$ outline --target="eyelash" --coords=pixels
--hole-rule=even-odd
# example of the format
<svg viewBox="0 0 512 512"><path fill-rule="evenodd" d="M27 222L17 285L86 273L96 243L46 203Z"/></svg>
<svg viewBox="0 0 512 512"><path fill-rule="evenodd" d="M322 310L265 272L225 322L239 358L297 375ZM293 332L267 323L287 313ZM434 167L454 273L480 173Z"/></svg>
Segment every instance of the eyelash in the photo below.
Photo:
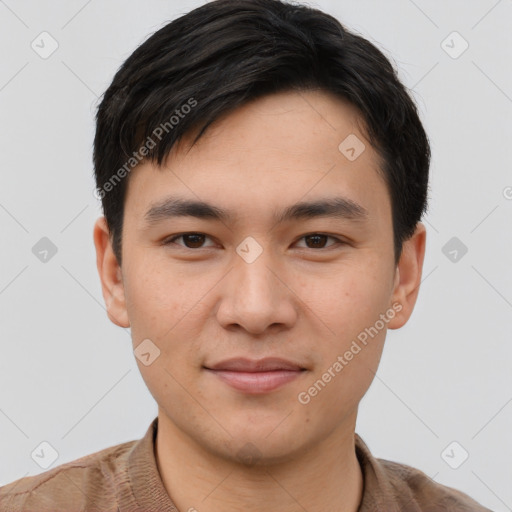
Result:
<svg viewBox="0 0 512 512"><path fill-rule="evenodd" d="M346 245L346 242L338 238L328 234L324 233L320 233L314 232L302 236L297 240L301 240L305 238L319 235L320 236L324 236L332 239L336 241L336 243L329 246L315 249L306 247L302 249L310 249L316 251L327 250L336 246L337 245ZM203 235L207 238L211 238L204 233L196 232L188 232L184 233L178 234L166 239L161 244L167 246L174 244L174 241L180 238L190 235ZM179 244L175 244L182 248L194 251L198 251L200 249L205 249L204 247L194 248L190 248Z"/></svg>

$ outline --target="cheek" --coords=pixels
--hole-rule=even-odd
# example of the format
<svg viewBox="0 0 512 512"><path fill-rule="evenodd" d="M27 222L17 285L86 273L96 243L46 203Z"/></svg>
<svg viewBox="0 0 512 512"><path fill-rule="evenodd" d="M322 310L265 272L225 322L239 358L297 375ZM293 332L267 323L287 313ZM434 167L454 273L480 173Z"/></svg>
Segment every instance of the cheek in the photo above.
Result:
<svg viewBox="0 0 512 512"><path fill-rule="evenodd" d="M336 376L333 380L332 390L336 389L341 392L331 396L331 400L351 400L352 396L361 397L369 386L379 363L386 334L387 323L381 320L381 314L387 315L387 321L393 319L389 312L389 290L387 285L389 277L383 264L376 258L368 258L346 266L337 273L333 272L321 285L303 279L303 290L309 290L306 302L315 318L322 331L322 342L317 345L317 351L321 353L321 365L318 369L317 378L330 369ZM336 371L340 366L332 367L338 360L338 355L343 358L341 371Z"/></svg>
<svg viewBox="0 0 512 512"><path fill-rule="evenodd" d="M152 375L156 373L165 380L172 379L164 370L168 369L178 380L185 378L186 365L180 364L184 361L195 361L198 356L198 344L200 339L201 317L203 309L200 299L205 294L204 285L191 279L187 279L170 272L166 274L161 271L140 272L131 275L125 286L128 314L130 318L132 339L134 348L144 340L148 338L156 344L161 353L155 363L158 368L157 372L139 363L139 367L145 379L157 379Z"/></svg>
<svg viewBox="0 0 512 512"><path fill-rule="evenodd" d="M346 262L330 271L328 275L300 276L300 295L311 311L331 329L331 334L345 338L349 335L357 334L357 331L375 322L388 305L390 293L388 285L389 277L382 265L377 261L372 262L367 259L361 258L361 262Z"/></svg>
<svg viewBox="0 0 512 512"><path fill-rule="evenodd" d="M139 270L134 274L130 275L125 284L126 305L132 328L132 334L137 334L133 338L153 336L159 338L163 336L181 319L186 315L191 293L185 294L187 287L178 279L172 276L166 275L161 272L147 270Z"/></svg>

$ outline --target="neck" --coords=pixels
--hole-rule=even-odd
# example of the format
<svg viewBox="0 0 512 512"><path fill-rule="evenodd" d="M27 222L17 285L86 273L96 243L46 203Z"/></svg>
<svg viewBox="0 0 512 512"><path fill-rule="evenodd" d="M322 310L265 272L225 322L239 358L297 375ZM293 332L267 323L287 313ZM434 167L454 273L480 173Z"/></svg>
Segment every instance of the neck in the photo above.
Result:
<svg viewBox="0 0 512 512"><path fill-rule="evenodd" d="M157 465L166 491L181 512L236 512L243 510L250 512L266 512L269 508L283 512L356 512L362 499L363 478L355 450L355 415L342 429L334 431L320 442L293 456L292 461L245 466L234 460L214 454L199 445L171 422L160 410L155 450Z"/></svg>

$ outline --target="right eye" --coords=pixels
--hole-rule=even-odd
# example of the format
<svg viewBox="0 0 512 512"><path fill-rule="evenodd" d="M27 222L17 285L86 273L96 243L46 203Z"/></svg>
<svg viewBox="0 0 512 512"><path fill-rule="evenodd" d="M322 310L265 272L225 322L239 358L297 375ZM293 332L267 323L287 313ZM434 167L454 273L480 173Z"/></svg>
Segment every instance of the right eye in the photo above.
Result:
<svg viewBox="0 0 512 512"><path fill-rule="evenodd" d="M180 246L186 249L196 249L201 248L201 246L204 242L205 238L209 238L208 236L202 233L194 232L188 232L174 235L170 238L165 239L162 243L163 245L168 246L172 244ZM185 243L184 245L175 243L175 241L181 238Z"/></svg>

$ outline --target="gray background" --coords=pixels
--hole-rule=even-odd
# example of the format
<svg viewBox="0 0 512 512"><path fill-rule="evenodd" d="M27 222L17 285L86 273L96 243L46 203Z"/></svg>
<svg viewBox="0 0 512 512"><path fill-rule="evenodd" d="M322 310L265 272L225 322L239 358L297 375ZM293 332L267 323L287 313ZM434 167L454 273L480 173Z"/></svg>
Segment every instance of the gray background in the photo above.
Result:
<svg viewBox="0 0 512 512"><path fill-rule="evenodd" d="M458 488L495 511L512 511L512 402L512 349L510 329L512 314L512 154L512 1L320 0L315 4L376 44L394 61L404 82L412 90L432 144L430 211L425 218L428 234L423 280L415 312L402 330L389 331L379 371L360 407L357 430L376 456L415 466L438 482ZM0 147L1 153L0 222L2 238L0 261L0 485L43 470L30 455L45 440L59 453L52 467L115 444L142 437L158 410L138 371L131 348L130 332L113 325L107 318L96 268L92 231L94 221L101 213L99 201L93 196L92 147L96 103L124 59L152 33L177 16L204 2L194 1L26 1L0 0L0 39L2 62L0 69ZM60 45L46 60L30 47L46 30ZM44 263L31 250L42 237L50 238L58 251ZM465 449L470 457L456 469L449 467L459 461ZM459 443L446 457L441 455L452 441ZM459 55L466 40L470 47ZM456 261L448 252L458 250ZM455 236L455 245L444 247ZM462 256L461 243L469 250Z"/></svg>

